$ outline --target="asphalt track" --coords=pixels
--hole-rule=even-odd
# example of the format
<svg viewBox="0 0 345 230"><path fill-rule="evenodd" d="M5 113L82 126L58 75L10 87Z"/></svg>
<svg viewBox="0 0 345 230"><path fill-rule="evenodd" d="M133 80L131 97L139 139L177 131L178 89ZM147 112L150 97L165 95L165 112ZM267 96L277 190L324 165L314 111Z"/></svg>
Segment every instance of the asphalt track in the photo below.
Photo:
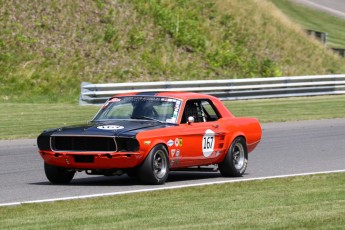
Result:
<svg viewBox="0 0 345 230"><path fill-rule="evenodd" d="M43 162L37 151L35 140L24 140L0 141L0 205L12 203L50 199L59 199L67 197L81 197L96 194L118 193L160 188L176 187L211 182L232 181L255 178L270 177L285 175L341 170L345 170L345 119L336 119L332 120L307 121L263 124L263 139L258 147L249 157L249 164L246 174L241 178L224 178L217 172L175 172L171 173L166 184L162 186L155 186L141 185L135 180L124 175L112 177L94 176L89 176L79 172L70 185L51 185L45 177L43 169Z"/></svg>

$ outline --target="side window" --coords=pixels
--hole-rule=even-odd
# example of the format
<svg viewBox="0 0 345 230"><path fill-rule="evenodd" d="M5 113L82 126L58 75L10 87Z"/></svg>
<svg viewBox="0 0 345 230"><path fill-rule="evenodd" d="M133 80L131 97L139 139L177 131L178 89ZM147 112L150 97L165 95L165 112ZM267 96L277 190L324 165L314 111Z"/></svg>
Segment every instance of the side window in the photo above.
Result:
<svg viewBox="0 0 345 230"><path fill-rule="evenodd" d="M182 123L187 123L188 117L192 116L193 117L195 122L202 122L215 121L219 119L219 117L218 113L212 104L209 100L188 100L186 104L181 122Z"/></svg>
<svg viewBox="0 0 345 230"><path fill-rule="evenodd" d="M201 101L202 109L204 112L204 116L206 121L215 121L219 119L220 117L218 112L211 102L207 100Z"/></svg>
<svg viewBox="0 0 345 230"><path fill-rule="evenodd" d="M204 121L203 118L200 104L201 105L199 100L191 100L187 101L183 114L183 116L181 122L182 123L187 123L188 119L189 116L194 117L194 121L197 122L202 122Z"/></svg>

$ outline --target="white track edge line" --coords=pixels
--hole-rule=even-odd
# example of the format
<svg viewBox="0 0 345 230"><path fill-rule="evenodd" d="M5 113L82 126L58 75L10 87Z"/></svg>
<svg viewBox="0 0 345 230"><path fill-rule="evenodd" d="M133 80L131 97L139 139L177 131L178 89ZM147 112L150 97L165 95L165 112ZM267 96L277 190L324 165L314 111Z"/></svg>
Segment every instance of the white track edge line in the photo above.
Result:
<svg viewBox="0 0 345 230"><path fill-rule="evenodd" d="M234 183L250 181L264 180L282 178L294 177L301 176L305 176L323 174L328 174L345 172L345 169L343 170L326 171L306 173L292 174L282 175L263 177L251 178L235 180L226 180L220 181L208 182L193 184L181 185L166 187L162 187L145 189L141 189L129 191L114 192L110 193L106 193L86 195L76 196L57 198L37 200L19 202L5 203L0 204L0 207L10 206L14 206L26 204L42 203L51 202L62 201L82 199L102 197L108 196L112 196L128 194L157 191L177 189L193 187L209 185L213 185L230 183Z"/></svg>

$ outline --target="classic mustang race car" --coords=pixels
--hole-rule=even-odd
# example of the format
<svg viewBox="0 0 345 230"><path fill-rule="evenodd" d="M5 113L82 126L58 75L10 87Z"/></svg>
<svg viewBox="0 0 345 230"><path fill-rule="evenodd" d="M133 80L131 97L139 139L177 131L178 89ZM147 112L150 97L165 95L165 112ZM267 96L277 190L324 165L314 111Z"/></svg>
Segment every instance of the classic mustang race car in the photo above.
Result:
<svg viewBox="0 0 345 230"><path fill-rule="evenodd" d="M90 122L84 125L58 128L45 131L37 137L39 152L44 161L45 175L52 184L62 184L69 183L73 178L76 172L83 171L91 175L120 175L124 173L139 178L143 183L152 184L163 184L167 179L170 170L178 170L197 169L201 166L216 165L223 176L228 177L235 177L242 176L247 168L248 154L257 146L260 141L262 133L258 120L254 118L237 118L224 106L220 100L212 96L195 93L181 92L165 92L159 93L150 92L146 93L132 93L117 95L109 99Z"/></svg>

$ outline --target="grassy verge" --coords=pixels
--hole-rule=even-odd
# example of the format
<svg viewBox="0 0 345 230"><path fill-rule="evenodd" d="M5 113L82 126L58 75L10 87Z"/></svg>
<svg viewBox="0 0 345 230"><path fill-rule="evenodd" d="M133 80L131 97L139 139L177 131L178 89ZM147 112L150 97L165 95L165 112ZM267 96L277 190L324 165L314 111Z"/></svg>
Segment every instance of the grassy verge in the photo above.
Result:
<svg viewBox="0 0 345 230"><path fill-rule="evenodd" d="M0 139L34 138L43 130L51 128L76 124L86 122L92 119L99 108L98 106L81 106L69 104L37 104L15 103L2 103L0 106Z"/></svg>
<svg viewBox="0 0 345 230"><path fill-rule="evenodd" d="M31 138L35 138L41 131L45 129L75 124L90 121L99 108L98 106L82 106L67 104L37 104L15 103L2 103L0 106L0 139ZM340 96L333 96L311 97L261 100L237 101L228 101L223 103L233 112L235 116L244 116L257 117L262 122L273 122L316 119L345 118L345 95Z"/></svg>
<svg viewBox="0 0 345 230"><path fill-rule="evenodd" d="M345 32L343 28L345 27L345 20L320 11L314 10L300 4L293 3L288 0L269 0L272 2L281 10L288 16L296 22L301 25L305 28L328 33L328 41L330 47L345 48Z"/></svg>
<svg viewBox="0 0 345 230"><path fill-rule="evenodd" d="M178 1L170 0L161 1L157 0L145 1L140 0L124 1L101 0L89 1L78 0L72 1L66 0L14 2L0 0L0 102L54 103L77 102L80 90L80 83L84 81L93 83L158 81L243 78L343 73L345 68L345 60L326 50L321 44L310 39L300 28L290 21L270 2L258 0L182 0Z"/></svg>
<svg viewBox="0 0 345 230"><path fill-rule="evenodd" d="M279 99L259 100L235 101L225 102L225 105L237 116L244 116L257 117L262 122L282 122L286 121L311 120L341 118L345 118L345 94L340 96L329 96L307 97L300 97Z"/></svg>
<svg viewBox="0 0 345 230"><path fill-rule="evenodd" d="M25 205L14 207L0 207L0 229L46 229L50 228L59 229L158 229L231 229L317 229L342 229L345 224L345 192L345 174L340 172L335 174L310 176L247 182L190 188L166 191L161 191L84 200L69 201L50 203Z"/></svg>

